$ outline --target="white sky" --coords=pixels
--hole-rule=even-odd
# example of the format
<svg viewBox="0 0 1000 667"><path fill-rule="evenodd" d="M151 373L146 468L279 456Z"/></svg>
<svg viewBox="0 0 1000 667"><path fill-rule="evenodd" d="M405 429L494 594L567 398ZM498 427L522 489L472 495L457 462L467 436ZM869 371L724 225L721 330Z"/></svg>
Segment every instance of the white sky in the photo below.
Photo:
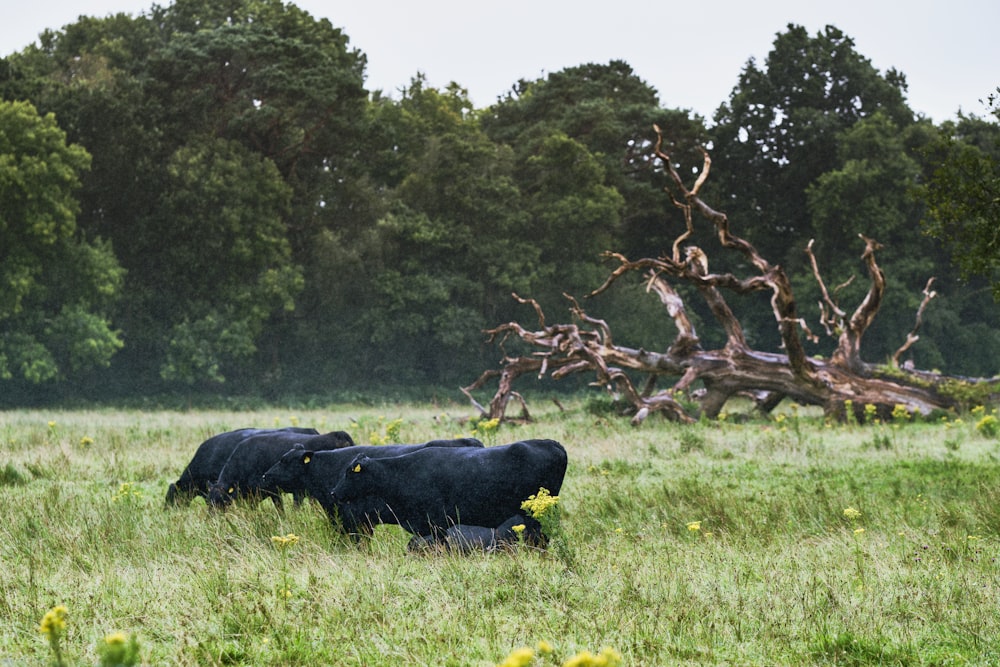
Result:
<svg viewBox="0 0 1000 667"><path fill-rule="evenodd" d="M351 45L368 55L367 88L396 96L417 72L423 72L432 86L442 87L452 80L468 89L473 103L480 108L491 104L520 78L532 80L567 67L620 59L630 63L635 73L658 91L662 107L692 109L710 120L716 108L727 99L749 57L755 57L761 66L776 36L789 22L803 25L812 36L831 23L855 40L855 48L881 72L894 67L907 75L910 107L938 122L953 118L958 110L982 116L987 112L982 101L1000 85L1000 3L995 0L910 0L837 0L829 3L812 0L716 0L707 2L667 0L574 0L495 0L488 3L465 0L300 0L294 3L316 17L325 17L349 36ZM14 0L3 0L0 27L0 56L27 47L44 29L58 29L84 15L101 17L120 12L136 15L150 8L153 0L48 0L14 4Z"/></svg>

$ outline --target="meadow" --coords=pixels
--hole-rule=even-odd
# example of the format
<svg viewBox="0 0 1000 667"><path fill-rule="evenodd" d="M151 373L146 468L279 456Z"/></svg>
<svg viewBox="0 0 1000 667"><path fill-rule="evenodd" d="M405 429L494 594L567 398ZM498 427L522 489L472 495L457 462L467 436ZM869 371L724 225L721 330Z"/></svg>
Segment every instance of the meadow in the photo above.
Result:
<svg viewBox="0 0 1000 667"><path fill-rule="evenodd" d="M770 419L726 417L685 427L653 418L636 429L595 400L580 399L558 406L540 401L532 405L535 423L477 430L489 445L538 436L560 440L569 452L569 468L558 503L560 525L548 550L520 549L493 554L407 553L408 535L395 526L382 526L358 545L338 533L315 503L279 512L269 503L212 514L200 498L180 509L164 510L164 496L201 441L218 432L246 426L295 425L350 432L358 443L395 439L408 442L473 433L469 407L461 404L331 405L324 409L271 408L248 411L12 411L0 413L0 665L91 665L109 662L108 647L134 651L129 660L147 665L598 665L620 654L622 665L976 665L1000 663L1000 542L1000 443L991 429L976 428L984 412L923 422L830 425L805 409L782 405Z"/></svg>

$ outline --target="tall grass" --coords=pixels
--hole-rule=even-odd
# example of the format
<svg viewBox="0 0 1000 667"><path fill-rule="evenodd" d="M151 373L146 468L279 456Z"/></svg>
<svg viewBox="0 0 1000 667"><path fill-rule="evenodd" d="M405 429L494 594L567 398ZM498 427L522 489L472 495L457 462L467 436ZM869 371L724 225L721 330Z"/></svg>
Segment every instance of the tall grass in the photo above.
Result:
<svg viewBox="0 0 1000 667"><path fill-rule="evenodd" d="M46 612L60 603L68 609L61 651L65 664L98 664L101 641L114 631L136 636L144 665L495 665L518 648L548 642L555 654L534 664L555 664L583 650L617 649L626 665L722 664L922 665L998 663L1000 494L997 440L976 430L974 419L928 424L828 426L818 416L786 411L779 420L675 425L652 419L638 429L579 403L564 412L536 407L536 423L498 428L496 443L537 436L559 439L569 451L570 465L559 503L565 550L480 554L406 553L407 535L396 527L382 527L359 545L341 536L312 503L280 514L268 503L210 515L201 499L182 509L163 510L164 495L202 440L217 432L244 426L298 425L350 431L359 442L385 438L389 424L402 441L469 434L465 406L390 405L240 412L9 412L0 414L0 664L34 665L53 660L50 647L38 626ZM271 538L289 535L299 539L283 545Z"/></svg>

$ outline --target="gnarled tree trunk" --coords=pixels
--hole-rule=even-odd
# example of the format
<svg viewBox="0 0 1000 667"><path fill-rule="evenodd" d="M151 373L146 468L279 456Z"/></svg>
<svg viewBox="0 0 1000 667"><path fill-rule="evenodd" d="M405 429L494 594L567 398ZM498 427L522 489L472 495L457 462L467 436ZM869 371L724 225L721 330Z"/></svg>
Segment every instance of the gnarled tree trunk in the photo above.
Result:
<svg viewBox="0 0 1000 667"><path fill-rule="evenodd" d="M802 405L821 405L828 417L843 418L846 404L861 412L866 405L874 405L878 416L888 419L901 406L912 414L957 407L957 399L939 390L948 377L898 367L898 357L915 342L925 305L935 296L928 281L915 325L887 373L861 360L861 342L878 311L887 285L876 259L879 242L862 236L865 245L862 257L871 283L864 301L849 315L830 297L812 251L812 240L805 249L823 296L821 321L828 334L837 337L837 348L828 360L807 356L802 338L816 339L799 315L791 284L782 267L769 263L749 242L731 232L727 216L707 205L697 194L710 173L711 159L704 150L704 166L694 186L688 190L662 147L662 131L654 126L658 139L653 150L670 178L672 203L684 212L687 228L673 243L671 255L632 261L617 253L606 253L619 264L589 297L609 289L620 276L639 270L647 279L647 291L657 295L679 332L666 352L657 352L615 345L609 324L587 314L575 299L567 294L576 323L549 325L536 301L513 297L534 307L539 320L538 329L532 331L513 321L487 331L490 341L501 342L511 335L537 348L531 356L504 357L500 370L488 370L463 391L485 417L504 419L510 398L517 398L528 413L522 397L512 390L516 378L529 373L557 379L575 373L593 373L598 384L621 395L633 407L633 423L639 423L655 411L684 423L695 419L676 398L699 381L704 389L697 393L701 411L713 419L732 396L748 393L756 397L759 410L770 411L786 397ZM750 349L740 324L725 300L724 293L743 295L760 291L770 292L770 303L782 341L782 354ZM683 244L693 233L694 213L711 223L722 248L740 253L754 270L749 276L709 272L707 254L697 246ZM727 337L723 348L704 351L681 298L669 280L693 284ZM498 389L487 409L475 401L471 393L498 376ZM655 391L657 377L679 378L668 388ZM650 376L642 390L637 389L631 378L637 374Z"/></svg>

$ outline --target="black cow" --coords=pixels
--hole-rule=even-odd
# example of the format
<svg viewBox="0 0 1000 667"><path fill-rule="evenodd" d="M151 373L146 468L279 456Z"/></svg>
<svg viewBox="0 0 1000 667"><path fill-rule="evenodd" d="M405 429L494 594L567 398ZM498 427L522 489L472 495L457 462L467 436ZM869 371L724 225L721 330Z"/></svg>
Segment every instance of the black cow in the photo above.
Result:
<svg viewBox="0 0 1000 667"><path fill-rule="evenodd" d="M306 435L290 433L275 433L252 436L239 443L214 482L210 485L208 501L212 508L224 508L236 500L248 500L254 502L270 497L278 509L282 507L281 493L278 487L263 484L263 474L289 450L305 450L322 451L346 448L354 445L353 439L345 431L336 431L320 435ZM294 494L296 504L300 503L303 495Z"/></svg>
<svg viewBox="0 0 1000 667"><path fill-rule="evenodd" d="M461 438L450 440L433 440L424 443L350 447L331 451L288 451L263 475L262 486L295 494L304 494L313 498L323 507L334 526L339 522L339 508L330 493L344 475L349 463L362 454L372 458L394 457L429 447L460 447L483 448L483 443L475 438Z"/></svg>
<svg viewBox="0 0 1000 667"><path fill-rule="evenodd" d="M430 536L440 542L449 527L463 525L496 528L521 511L521 503L544 488L558 496L567 466L567 456L562 444L552 440L527 440L505 445L480 449L452 449L430 448L391 458L373 459L360 455L350 462L348 470L332 494L341 511L341 519L348 530L365 524L396 523L415 535ZM540 525L534 518L526 517L524 537L529 544L545 542Z"/></svg>
<svg viewBox="0 0 1000 667"><path fill-rule="evenodd" d="M448 550L466 554L476 551L493 552L516 545L518 539L517 534L514 530L514 526L521 525L527 525L527 517L522 514L516 514L496 528L460 524L449 527L445 532L443 546ZM414 536L408 544L408 550L415 551L438 548L441 544L432 536Z"/></svg>
<svg viewBox="0 0 1000 667"><path fill-rule="evenodd" d="M198 496L208 498L210 485L215 482L232 453L241 442L250 436L272 433L293 433L305 435L319 435L317 430L310 428L287 427L279 429L267 429L245 428L218 434L204 441L198 448L193 457L176 482L169 485L165 501L166 507L189 503L192 498Z"/></svg>

